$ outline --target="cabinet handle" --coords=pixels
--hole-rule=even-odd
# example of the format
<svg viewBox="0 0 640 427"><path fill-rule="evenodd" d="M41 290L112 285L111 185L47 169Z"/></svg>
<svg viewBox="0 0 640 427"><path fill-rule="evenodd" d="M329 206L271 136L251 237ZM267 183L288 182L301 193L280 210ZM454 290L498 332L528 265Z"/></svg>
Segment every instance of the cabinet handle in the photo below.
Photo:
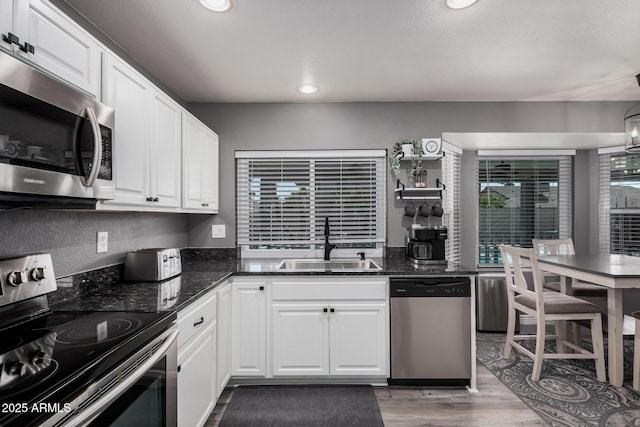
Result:
<svg viewBox="0 0 640 427"><path fill-rule="evenodd" d="M334 313L335 311L334 307L333 309L332 307L330 310L331 313Z"/></svg>
<svg viewBox="0 0 640 427"><path fill-rule="evenodd" d="M327 308L323 308L323 312L327 313L328 311L328 309Z"/></svg>
<svg viewBox="0 0 640 427"><path fill-rule="evenodd" d="M147 197L146 200L148 202L152 202L153 200L153 198L151 197Z"/></svg>
<svg viewBox="0 0 640 427"><path fill-rule="evenodd" d="M201 316L200 320L194 323L193 326L195 327L203 323L204 322L204 318L205 317Z"/></svg>
<svg viewBox="0 0 640 427"><path fill-rule="evenodd" d="M26 41L23 45L19 45L19 49L24 52L27 53L35 54L35 47L29 43L27 42Z"/></svg>
<svg viewBox="0 0 640 427"><path fill-rule="evenodd" d="M259 289L260 291L264 291L264 286L260 286Z"/></svg>
<svg viewBox="0 0 640 427"><path fill-rule="evenodd" d="M153 198L153 202L159 202L159 198L158 197L154 197L156 198Z"/></svg>
<svg viewBox="0 0 640 427"><path fill-rule="evenodd" d="M209 203L202 203L203 208L204 207L208 207L209 205Z"/></svg>
<svg viewBox="0 0 640 427"><path fill-rule="evenodd" d="M5 36L3 33L2 38L2 40L9 44L15 44L19 45L19 36L18 38L15 34L8 32Z"/></svg>
<svg viewBox="0 0 640 427"><path fill-rule="evenodd" d="M178 365L177 368L177 369L178 374L181 370L181 365Z"/></svg>

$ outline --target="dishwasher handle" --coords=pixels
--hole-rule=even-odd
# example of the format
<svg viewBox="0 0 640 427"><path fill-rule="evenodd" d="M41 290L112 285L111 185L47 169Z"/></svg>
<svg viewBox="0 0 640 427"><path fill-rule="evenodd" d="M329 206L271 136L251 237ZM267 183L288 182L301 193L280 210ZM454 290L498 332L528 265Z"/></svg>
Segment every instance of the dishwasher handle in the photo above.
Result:
<svg viewBox="0 0 640 427"><path fill-rule="evenodd" d="M390 297L471 297L470 279L466 278L465 279L437 281L433 280L390 280Z"/></svg>

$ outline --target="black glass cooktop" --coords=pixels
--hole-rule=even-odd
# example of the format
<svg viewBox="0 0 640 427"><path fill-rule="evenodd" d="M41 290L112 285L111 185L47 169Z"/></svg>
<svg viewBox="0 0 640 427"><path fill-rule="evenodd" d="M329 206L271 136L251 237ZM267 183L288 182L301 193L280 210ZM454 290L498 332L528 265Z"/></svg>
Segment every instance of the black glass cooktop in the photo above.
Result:
<svg viewBox="0 0 640 427"><path fill-rule="evenodd" d="M109 370L125 357L169 327L176 317L175 313L167 312L153 313L131 312L53 312L0 332L0 406L0 425L11 425L23 408L32 413L30 405L37 402L60 404L70 401L73 394Z"/></svg>

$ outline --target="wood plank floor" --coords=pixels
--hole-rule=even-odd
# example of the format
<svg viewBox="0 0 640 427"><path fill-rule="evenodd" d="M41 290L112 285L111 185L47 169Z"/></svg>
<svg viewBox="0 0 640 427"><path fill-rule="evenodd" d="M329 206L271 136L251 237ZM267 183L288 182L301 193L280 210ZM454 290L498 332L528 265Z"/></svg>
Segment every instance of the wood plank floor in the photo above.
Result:
<svg viewBox="0 0 640 427"><path fill-rule="evenodd" d="M546 426L546 423L482 365L477 362L477 373L478 393L470 393L465 390L447 390L393 387L376 387L375 392L384 422L386 427L403 426L493 426ZM217 427L234 390L229 388L223 393L204 427Z"/></svg>

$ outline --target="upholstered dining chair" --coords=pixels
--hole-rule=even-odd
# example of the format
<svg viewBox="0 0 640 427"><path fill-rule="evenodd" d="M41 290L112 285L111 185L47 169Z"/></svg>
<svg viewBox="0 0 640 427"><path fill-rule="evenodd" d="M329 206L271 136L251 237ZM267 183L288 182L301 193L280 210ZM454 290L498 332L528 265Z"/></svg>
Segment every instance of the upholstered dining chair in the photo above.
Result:
<svg viewBox="0 0 640 427"><path fill-rule="evenodd" d="M597 379L604 382L606 378L603 343L602 322L600 308L593 303L568 295L557 292L544 292L541 273L537 263L537 250L533 248L520 248L504 245L500 245L507 286L509 307L507 336L502 358L509 358L513 348L533 359L532 381L538 381L541 374L543 359L594 359L595 363ZM559 331L557 323L561 321L590 321L593 351L588 350L555 334L546 334L546 321L552 321L557 324L555 330ZM528 334L515 335L516 317L519 311L536 318L536 335ZM545 339L556 339L558 352L554 353L545 353ZM523 340L535 340L535 351L531 351L519 343ZM560 349L567 348L574 350L572 353L560 352ZM531 277L533 284L531 288L527 276Z"/></svg>
<svg viewBox="0 0 640 427"><path fill-rule="evenodd" d="M567 239L532 239L533 247L537 249L539 255L575 255L575 249L573 239ZM591 283L573 280L572 286L571 295L578 297L607 297L607 288ZM561 285L559 281L552 281L546 280L543 284L545 288L560 292L561 290ZM550 276L543 273L543 279Z"/></svg>

